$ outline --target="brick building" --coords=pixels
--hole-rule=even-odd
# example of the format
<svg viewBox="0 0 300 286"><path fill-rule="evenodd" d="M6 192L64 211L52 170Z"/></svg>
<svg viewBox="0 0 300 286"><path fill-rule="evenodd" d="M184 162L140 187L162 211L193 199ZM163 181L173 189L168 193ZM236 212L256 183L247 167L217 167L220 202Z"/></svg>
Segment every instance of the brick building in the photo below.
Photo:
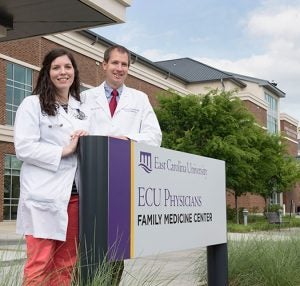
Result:
<svg viewBox="0 0 300 286"><path fill-rule="evenodd" d="M276 83L261 79L223 71L217 69L196 61L189 58L177 59L164 61L157 63L161 66L167 68L171 72L185 79L189 82L188 89L194 93L205 93L210 89L237 90L237 96L242 99L246 107L255 117L257 122L262 128L271 133L277 133L282 132L288 147L289 154L296 157L298 148L297 133L298 120L297 120L286 114L280 114L279 106L281 98L285 97L285 93L278 88ZM294 191L284 194L280 194L274 193L270 199L272 203L285 205L285 210L294 212L298 206L300 211L300 190L297 186ZM246 194L238 198L238 205L249 210L255 209L261 212L265 206L265 202L263 198L256 195ZM234 197L231 192L227 192L227 204L234 208Z"/></svg>
<svg viewBox="0 0 300 286"><path fill-rule="evenodd" d="M79 31L0 43L0 221L5 220L15 219L19 193L19 174L21 162L16 159L13 144L13 126L15 114L18 106L24 97L30 94L35 84L42 60L47 52L56 47L65 47L73 52L79 67L82 90L99 85L104 79L101 66L104 50L113 43L89 31ZM238 89L238 95L245 103L248 108L255 116L262 127L272 132L278 132L280 128L285 132L291 154L297 149L297 140L295 136L298 122L284 113L280 119L279 106L279 100L286 95L274 84L267 81L221 71L187 58L155 63L132 52L132 61L126 83L127 85L141 90L148 94L151 104L156 105L155 96L159 91L171 89L184 94L207 92L207 88ZM247 195L240 198L239 205L248 208L257 207L261 210L265 206L262 197ZM282 196L274 196L273 201L279 203L283 202ZM293 198L295 202L294 208L300 204L300 200L295 194ZM228 192L228 203L233 202L230 194Z"/></svg>

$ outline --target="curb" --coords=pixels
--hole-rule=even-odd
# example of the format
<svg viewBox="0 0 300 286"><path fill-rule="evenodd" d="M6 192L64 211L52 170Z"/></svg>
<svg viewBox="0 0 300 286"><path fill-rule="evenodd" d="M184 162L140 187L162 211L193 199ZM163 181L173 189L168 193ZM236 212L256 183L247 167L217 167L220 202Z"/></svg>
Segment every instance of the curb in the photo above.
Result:
<svg viewBox="0 0 300 286"><path fill-rule="evenodd" d="M3 245L23 245L25 244L25 240L23 239L11 239L7 238L9 239L0 239L0 246Z"/></svg>

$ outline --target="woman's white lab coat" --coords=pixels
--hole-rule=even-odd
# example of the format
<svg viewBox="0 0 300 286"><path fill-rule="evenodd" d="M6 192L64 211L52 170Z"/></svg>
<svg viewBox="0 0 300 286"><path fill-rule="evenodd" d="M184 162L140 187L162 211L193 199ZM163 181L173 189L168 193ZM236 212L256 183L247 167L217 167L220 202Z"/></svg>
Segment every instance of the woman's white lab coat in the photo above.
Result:
<svg viewBox="0 0 300 286"><path fill-rule="evenodd" d="M156 116L146 94L135 89L127 87L123 85L122 93L113 117L111 115L107 98L105 94L104 83L99 86L82 92L81 96L83 102L90 106L93 113L93 119L91 123L90 135L117 136L125 136L135 141L146 144L156 146L160 146L162 138L161 130Z"/></svg>
<svg viewBox="0 0 300 286"><path fill-rule="evenodd" d="M20 177L20 198L18 207L17 222L17 232L21 234L30 235L39 238L45 238L65 241L68 221L67 209L73 183L77 167L77 158L76 154L61 158L63 147L70 143L70 136L73 131L81 129L88 131L90 121L89 110L87 109L71 96L69 98L69 106L67 114L62 107L59 107L59 113L55 116L49 116L41 111L39 96L33 95L25 98L19 107L16 116L14 131L14 140L17 158L23 161Z"/></svg>

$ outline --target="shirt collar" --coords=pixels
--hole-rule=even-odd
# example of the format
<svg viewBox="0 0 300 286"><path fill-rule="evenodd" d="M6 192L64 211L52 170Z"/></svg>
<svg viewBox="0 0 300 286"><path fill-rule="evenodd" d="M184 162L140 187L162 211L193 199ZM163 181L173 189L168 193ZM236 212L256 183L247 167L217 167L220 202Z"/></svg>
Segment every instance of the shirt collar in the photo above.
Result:
<svg viewBox="0 0 300 286"><path fill-rule="evenodd" d="M107 83L106 81L104 84L104 86L105 94L108 99L111 97L111 93L113 89L113 88L110 87ZM119 98L121 94L122 94L123 86L124 85L122 85L117 89L118 93Z"/></svg>

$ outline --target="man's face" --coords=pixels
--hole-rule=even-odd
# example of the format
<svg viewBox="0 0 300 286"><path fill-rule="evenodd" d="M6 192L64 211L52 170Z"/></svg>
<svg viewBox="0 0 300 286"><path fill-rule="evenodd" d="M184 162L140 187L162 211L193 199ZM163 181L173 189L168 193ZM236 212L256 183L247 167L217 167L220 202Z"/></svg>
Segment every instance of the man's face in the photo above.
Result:
<svg viewBox="0 0 300 286"><path fill-rule="evenodd" d="M116 49L111 52L108 62L104 61L102 65L105 73L106 75L106 80L109 86L115 89L119 88L124 82L127 76L129 67L128 62L128 57L127 53L121 53L117 50Z"/></svg>

